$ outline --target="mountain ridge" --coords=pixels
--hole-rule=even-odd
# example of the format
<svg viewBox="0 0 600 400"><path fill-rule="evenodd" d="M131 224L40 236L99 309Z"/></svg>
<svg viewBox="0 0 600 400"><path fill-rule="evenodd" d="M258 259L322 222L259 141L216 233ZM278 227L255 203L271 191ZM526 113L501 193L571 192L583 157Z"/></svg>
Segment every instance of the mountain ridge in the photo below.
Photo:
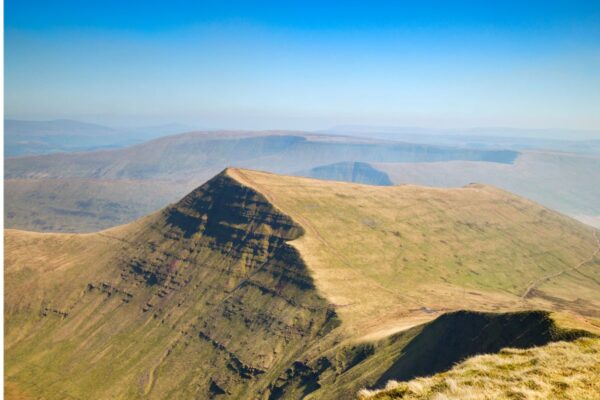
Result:
<svg viewBox="0 0 600 400"><path fill-rule="evenodd" d="M560 225L565 233L545 247L544 242L534 243L559 258L579 259L578 253L593 248L589 230L579 223L551 212L542 219L535 217L543 208L504 192L481 185L449 190L408 186L380 187L331 182L228 168L175 204L132 223L91 234L55 234L6 231L6 310L7 382L22 392L49 398L217 398L221 396L236 398L327 398L328 392L352 397L360 387L375 385L387 370L401 359L403 352L430 324L458 307L448 300L458 293L463 295L459 305L481 311L513 311L543 307L564 312L586 321L594 312L593 300L599 289L579 276L581 298L573 302L566 293L545 282L531 298L523 300L516 294L504 295L502 282L488 279L482 282L446 277L448 282L441 286L425 271L445 259L424 242L423 232L440 240L450 240L430 216L440 212L441 221L463 221L457 226L465 241L473 234L482 235L480 227L463 218L483 216L492 234L476 245L503 243L496 237L525 239L532 235L527 226L542 222L545 228ZM426 289L420 285L398 298L413 267L420 271L418 279L433 285L426 291L427 301L415 292ZM393 216L394 231L387 226L388 210L408 210L411 220L403 222L400 214ZM504 214L498 220L481 200L493 200ZM352 235L364 234L390 246L378 248L363 235L360 249ZM405 269L386 273L396 257ZM513 258L525 250L509 241ZM423 263L417 250L439 261ZM337 231L350 237L351 253ZM482 264L494 261L484 252L480 254ZM425 223L435 228L432 232L419 231ZM486 351L477 343L469 352ZM581 270L588 274L596 259ZM434 343L441 338L434 334L426 342ZM481 267L473 271L488 274L493 272ZM325 268L330 262L336 279ZM559 266L548 262L545 268L551 270ZM489 316L495 322L509 317ZM453 205L464 205L447 214ZM465 258L462 264L474 269ZM528 275L518 281L527 284ZM349 289L354 299L347 301Z"/></svg>

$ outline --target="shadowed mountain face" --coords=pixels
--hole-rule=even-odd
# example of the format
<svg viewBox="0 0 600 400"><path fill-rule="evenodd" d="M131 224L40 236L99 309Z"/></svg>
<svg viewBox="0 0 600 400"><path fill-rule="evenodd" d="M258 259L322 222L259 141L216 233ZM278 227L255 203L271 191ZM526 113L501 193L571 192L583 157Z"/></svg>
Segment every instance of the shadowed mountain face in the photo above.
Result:
<svg viewBox="0 0 600 400"><path fill-rule="evenodd" d="M367 343L363 342L339 347L326 352L311 363L296 368L296 375L289 378L279 390L283 398L290 398L292 393L312 399L349 399L363 387L378 388L384 387L389 380L404 380L416 377L422 377L448 370L455 364L478 354L493 354L506 347L526 349L560 340L570 341L583 337L596 337L593 333L582 330L562 328L556 324L548 313L537 311L510 313L484 313L462 311L446 314L431 322L391 336L383 340Z"/></svg>
<svg viewBox="0 0 600 400"><path fill-rule="evenodd" d="M555 325L547 313L539 312L508 313L503 315L467 312L463 311L444 315L428 325L404 348L404 353L379 379L375 386L383 387L388 380L407 380L420 376L428 376L437 372L450 369L454 364L470 356L485 353L496 353L505 347L522 348L544 345L554 340L572 339L586 334L582 332L561 332L555 329Z"/></svg>
<svg viewBox="0 0 600 400"><path fill-rule="evenodd" d="M371 187L239 170L226 170L170 207L130 224L94 234L41 234L8 230L5 235L5 368L8 385L32 398L164 399L213 398L350 398L360 387L377 385L385 379L440 372L464 357L510 345L528 347L554 340L582 336L581 332L566 332L545 313L490 314L468 313L442 314L460 307L500 311L537 307L574 312L582 323L597 312L598 285L594 279L597 263L596 233L583 225L504 192L480 186L451 190L405 187ZM469 338L463 345L444 349L448 339ZM418 362L425 355L436 355L426 363Z"/></svg>
<svg viewBox="0 0 600 400"><path fill-rule="evenodd" d="M41 231L93 231L128 222L175 201L225 168L232 165L289 174L334 162L351 160L369 162L421 162L455 160L475 160L496 163L511 163L519 153L511 151L470 150L466 149L370 140L292 132L208 132L170 136L127 148L114 150L14 158L7 159L5 165L5 185L6 199L5 218L7 227ZM35 210L36 215L32 216L29 210Z"/></svg>
<svg viewBox="0 0 600 400"><path fill-rule="evenodd" d="M386 173L373 168L370 164L358 162L343 162L314 168L305 173L301 173L298 175L320 179L351 182L358 183L381 186L389 186L393 184Z"/></svg>

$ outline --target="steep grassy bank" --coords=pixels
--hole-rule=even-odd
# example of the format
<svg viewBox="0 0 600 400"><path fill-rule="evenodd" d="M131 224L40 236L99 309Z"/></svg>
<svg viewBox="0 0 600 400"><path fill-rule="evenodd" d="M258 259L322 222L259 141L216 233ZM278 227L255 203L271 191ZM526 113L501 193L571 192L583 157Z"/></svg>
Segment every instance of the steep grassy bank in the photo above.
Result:
<svg viewBox="0 0 600 400"><path fill-rule="evenodd" d="M353 397L359 389L366 387L382 388L390 380L403 380L430 375L449 370L453 365L475 355L487 353L496 353L506 347L520 348L524 349L560 340L571 341L581 337L592 337L596 335L587 330L569 328L557 323L548 312L532 311L512 313L482 313L462 311L443 315L431 322L407 330L378 341L351 343L314 356L312 360L295 369L296 375L288 374L282 384L287 391L300 392L312 399L336 399ZM587 324L589 330L600 329Z"/></svg>
<svg viewBox="0 0 600 400"><path fill-rule="evenodd" d="M426 378L415 379L408 382L390 381L385 389L376 391L362 390L357 397L362 400L390 400L394 399L421 400L436 398L452 400L513 399L583 399L592 400L600 398L600 339L583 338L570 342L559 342L529 349L505 348L497 354L477 356L459 364L449 371Z"/></svg>

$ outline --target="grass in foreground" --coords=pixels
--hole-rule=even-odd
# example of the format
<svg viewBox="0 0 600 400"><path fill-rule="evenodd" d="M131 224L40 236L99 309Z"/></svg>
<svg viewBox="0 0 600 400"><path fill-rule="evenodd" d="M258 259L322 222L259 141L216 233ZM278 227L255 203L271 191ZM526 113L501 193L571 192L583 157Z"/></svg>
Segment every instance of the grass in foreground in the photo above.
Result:
<svg viewBox="0 0 600 400"><path fill-rule="evenodd" d="M459 364L449 371L426 378L420 378L405 382L390 381L385 389L375 391L361 390L358 395L360 400L417 399L429 399L444 400L459 399L463 400L476 399L600 399L600 340L595 338L582 338L572 342L558 342L540 347L528 349L504 349L498 354L473 357Z"/></svg>

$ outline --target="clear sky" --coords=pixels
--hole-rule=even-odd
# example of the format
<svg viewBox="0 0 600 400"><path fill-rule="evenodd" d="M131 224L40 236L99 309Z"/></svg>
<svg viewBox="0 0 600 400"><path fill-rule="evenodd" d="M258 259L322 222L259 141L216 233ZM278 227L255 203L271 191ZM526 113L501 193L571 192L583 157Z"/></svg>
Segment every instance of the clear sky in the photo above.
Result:
<svg viewBox="0 0 600 400"><path fill-rule="evenodd" d="M600 130L600 1L340 1L160 1L51 1L5 0L5 114L7 118L36 119L66 118L117 124L191 123L205 127L318 129L344 124L439 127L495 126L586 129Z"/></svg>

